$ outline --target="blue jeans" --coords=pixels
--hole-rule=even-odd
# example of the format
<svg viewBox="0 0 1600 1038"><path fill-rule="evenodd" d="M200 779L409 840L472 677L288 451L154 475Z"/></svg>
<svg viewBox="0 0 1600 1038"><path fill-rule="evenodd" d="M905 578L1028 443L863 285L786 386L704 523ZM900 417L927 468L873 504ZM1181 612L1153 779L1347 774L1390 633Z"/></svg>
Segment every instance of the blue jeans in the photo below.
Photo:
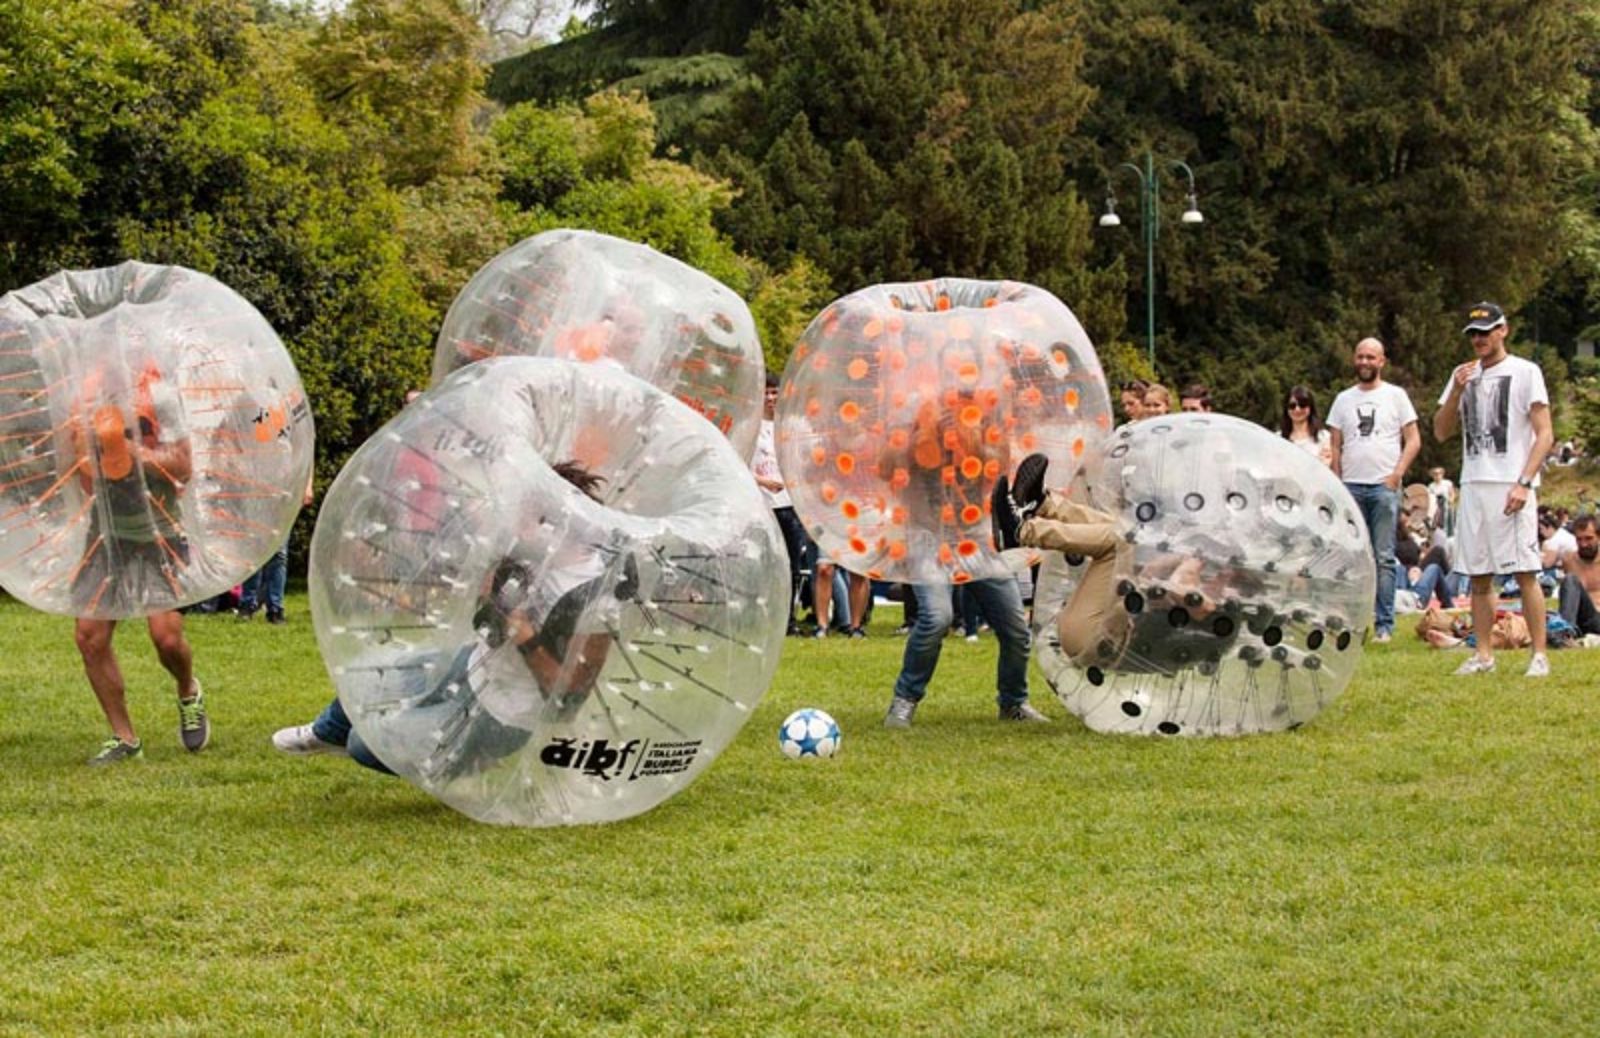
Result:
<svg viewBox="0 0 1600 1038"><path fill-rule="evenodd" d="M980 621L977 603L974 597L965 591L966 585L955 585L954 590L954 608L959 613L963 634L967 636L976 636L979 632Z"/></svg>
<svg viewBox="0 0 1600 1038"><path fill-rule="evenodd" d="M1001 644L997 672L997 701L1002 709L1023 704L1028 699L1027 672L1030 647L1030 636L1016 579L1007 577L973 581L962 586L983 614ZM906 642L901 671L894 686L894 696L916 702L923 699L938 662L946 632L953 622L954 612L950 587L942 585L910 585L916 600L916 620Z"/></svg>
<svg viewBox="0 0 1600 1038"><path fill-rule="evenodd" d="M317 738L327 743L346 747L352 760L365 767L388 774L394 773L376 757L354 730L350 721L339 700L335 696L312 723L312 729Z"/></svg>
<svg viewBox="0 0 1600 1038"><path fill-rule="evenodd" d="M1394 627L1395 565L1394 549L1399 500L1399 492L1383 484L1359 484L1345 483L1367 524L1376 558L1377 574L1374 627L1378 633L1391 633Z"/></svg>
<svg viewBox="0 0 1600 1038"><path fill-rule="evenodd" d="M289 546L287 540L262 566L259 570L244 581L241 588L241 595L238 608L241 612L252 613L264 602L269 614L282 614L284 606L283 600L286 584L288 552Z"/></svg>

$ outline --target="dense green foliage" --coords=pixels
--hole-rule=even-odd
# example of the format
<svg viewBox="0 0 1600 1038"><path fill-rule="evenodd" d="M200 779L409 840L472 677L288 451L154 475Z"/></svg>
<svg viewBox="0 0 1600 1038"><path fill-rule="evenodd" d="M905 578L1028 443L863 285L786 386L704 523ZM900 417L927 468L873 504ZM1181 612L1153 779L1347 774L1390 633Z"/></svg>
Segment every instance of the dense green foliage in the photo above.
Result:
<svg viewBox="0 0 1600 1038"><path fill-rule="evenodd" d="M993 720L994 640L949 642L915 729L890 733L879 726L902 649L886 607L867 641L789 639L774 685L745 729L699 781L650 813L610 826L527 831L475 825L406 784L331 758L286 759L269 746L273 729L309 719L331 692L298 593L281 629L198 615L187 624L215 724L213 745L196 757L178 747L171 688L138 624L125 624L118 639L147 758L109 773L83 767L104 725L79 670L68 621L1 603L0 878L8 895L0 929L0 1031L8 1035L664 1035L1323 1036L1581 1036L1600 1032L1600 945L1594 940L1593 821L1600 807L1592 734L1600 721L1600 651L1561 651L1538 686L1515 675L1527 654L1504 653L1501 679L1452 680L1456 658L1408 638L1368 650L1351 688L1312 724L1281 736L1183 741L1095 736L1062 712L1034 674L1034 701L1057 722L1016 727ZM823 706L842 723L843 752L830 762L790 762L777 751L777 724L798 706Z"/></svg>
<svg viewBox="0 0 1600 1038"><path fill-rule="evenodd" d="M259 306L290 345L317 404L324 478L425 377L432 334L454 294L483 261L527 233L572 224L643 240L723 279L752 302L774 365L825 300L874 282L942 275L1030 280L1063 296L1089 329L1110 374L1210 382L1222 409L1272 420L1288 384L1307 381L1326 400L1347 379L1350 347L1365 333L1388 342L1392 379L1410 388L1426 416L1447 370L1466 353L1458 334L1461 305L1488 296L1512 309L1515 349L1544 361L1564 435L1592 435L1594 372L1564 368L1578 340L1600 331L1596 62L1600 12L1583 0L1387 0L1381 3L1057 0L603 0L586 31L485 69L482 28L457 0L353 0L334 8L259 0L0 0L0 290L58 270L138 259L186 264L219 276ZM1143 359L1144 266L1138 184L1121 164L1158 155L1162 225L1156 256L1157 370ZM1187 186L1170 159L1193 167L1206 223L1187 227L1175 219ZM1109 187L1124 219L1120 230L1094 226ZM1428 444L1422 461L1449 461L1453 447Z"/></svg>
<svg viewBox="0 0 1600 1038"><path fill-rule="evenodd" d="M242 0L0 0L0 260L0 290L18 287L62 268L107 265L129 258L186 265L215 275L255 304L284 338L306 382L318 422L319 464L325 479L427 377L434 333L451 300L479 266L520 238L558 225L584 227L648 243L722 279L750 299L763 328L776 338L793 337L827 292L806 262L772 268L738 253L712 220L733 198L728 184L657 154L657 115L634 96L610 90L569 103L494 109L482 98L481 30L454 0L353 0L332 17Z"/></svg>
<svg viewBox="0 0 1600 1038"><path fill-rule="evenodd" d="M1273 418L1287 385L1307 381L1327 399L1349 376L1349 350L1362 335L1377 334L1390 346L1392 378L1411 388L1426 412L1451 365L1466 356L1458 334L1462 306L1484 296L1507 304L1521 353L1548 342L1569 358L1579 337L1593 337L1600 282L1594 89L1600 13L1577 0L1352 3L1086 0L1041 3L836 0L767 3L749 36L738 36L749 11L688 15L672 0L621 0L598 7L612 57L706 57L721 26L726 58L743 61L751 76L726 104L672 137L740 190L722 222L738 245L767 260L808 256L841 293L870 282L931 274L1005 276L1034 281L1061 294L1086 323L1114 377L1141 372L1145 284L1137 183L1119 164L1156 154L1163 206L1157 250L1158 374L1170 383L1210 382L1223 409L1261 420ZM1187 228L1175 219L1188 186L1166 159L1185 160L1196 174L1206 224ZM568 43L517 59L559 91ZM1120 201L1121 230L1090 229L1107 185ZM681 14L693 24L677 32L650 28ZM659 108L677 103L671 88L650 93ZM1428 446L1424 460L1442 460L1451 448Z"/></svg>

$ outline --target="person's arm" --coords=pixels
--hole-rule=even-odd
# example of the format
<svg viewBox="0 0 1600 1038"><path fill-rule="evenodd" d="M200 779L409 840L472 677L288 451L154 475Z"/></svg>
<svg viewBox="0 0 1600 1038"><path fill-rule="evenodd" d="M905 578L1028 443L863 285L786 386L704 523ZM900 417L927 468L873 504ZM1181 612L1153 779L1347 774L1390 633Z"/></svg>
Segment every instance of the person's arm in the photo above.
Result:
<svg viewBox="0 0 1600 1038"><path fill-rule="evenodd" d="M1402 451L1396 469L1384 482L1392 489L1399 490L1407 471L1420 450L1420 435L1417 422L1413 420L1404 426L1402 432Z"/></svg>
<svg viewBox="0 0 1600 1038"><path fill-rule="evenodd" d="M569 658L564 660L556 657L541 643L532 638L519 642L517 647L525 663L546 696L564 695L589 689L597 680L609 650L611 636L602 633L573 638L568 645Z"/></svg>
<svg viewBox="0 0 1600 1038"><path fill-rule="evenodd" d="M1328 464L1334 475L1342 479L1342 431L1337 427L1327 427L1329 434Z"/></svg>
<svg viewBox="0 0 1600 1038"><path fill-rule="evenodd" d="M1529 410L1529 419L1535 431L1534 443L1520 473L1519 482L1511 487L1506 496L1505 513L1509 515L1523 509L1530 493L1532 480L1538 475L1543 462L1553 443L1553 432L1548 404L1534 401Z"/></svg>
<svg viewBox="0 0 1600 1038"><path fill-rule="evenodd" d="M1446 397L1440 404L1433 417L1433 431L1438 442L1445 442L1455 435L1459 428L1459 403L1466 383L1477 372L1478 361L1471 361L1459 366L1453 371Z"/></svg>
<svg viewBox="0 0 1600 1038"><path fill-rule="evenodd" d="M1560 565L1564 565L1565 553L1552 543L1557 539L1553 536L1546 539L1541 546L1541 568L1550 569Z"/></svg>
<svg viewBox="0 0 1600 1038"><path fill-rule="evenodd" d="M192 475L192 450L189 438L185 437L171 443L159 443L153 447L135 446L136 456L143 467L152 468L177 488L188 482Z"/></svg>

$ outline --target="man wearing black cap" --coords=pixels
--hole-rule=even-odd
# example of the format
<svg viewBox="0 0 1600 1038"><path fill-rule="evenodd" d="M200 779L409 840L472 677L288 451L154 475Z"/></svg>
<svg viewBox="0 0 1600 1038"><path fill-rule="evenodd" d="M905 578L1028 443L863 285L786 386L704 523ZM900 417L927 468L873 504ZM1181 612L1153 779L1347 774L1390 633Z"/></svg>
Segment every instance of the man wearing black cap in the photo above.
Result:
<svg viewBox="0 0 1600 1038"><path fill-rule="evenodd" d="M1533 655L1525 674L1530 677L1547 677L1545 599L1537 578L1540 565L1536 519L1540 467L1553 442L1548 393L1539 367L1506 352L1505 344L1509 329L1501 306L1485 301L1469 308L1464 332L1469 336L1477 358L1455 368L1433 418L1435 436L1442 442L1461 429L1463 452L1457 532L1458 541L1457 568L1471 576L1471 601L1477 652L1457 669L1457 675L1493 672L1495 665L1489 638L1494 619L1494 574L1513 572L1520 589L1523 614L1532 639Z"/></svg>

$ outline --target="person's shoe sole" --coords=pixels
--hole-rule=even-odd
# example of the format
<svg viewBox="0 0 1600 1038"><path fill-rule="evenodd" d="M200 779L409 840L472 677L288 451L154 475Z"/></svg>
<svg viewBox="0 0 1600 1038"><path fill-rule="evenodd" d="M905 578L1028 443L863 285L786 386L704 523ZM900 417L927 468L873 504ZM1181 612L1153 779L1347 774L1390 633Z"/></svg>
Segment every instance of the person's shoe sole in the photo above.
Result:
<svg viewBox="0 0 1600 1038"><path fill-rule="evenodd" d="M1042 452L1028 455L1019 465L1012 485L1011 500L1015 503L1018 519L1024 521L1031 516L1043 502L1045 495L1044 481L1049 462Z"/></svg>

